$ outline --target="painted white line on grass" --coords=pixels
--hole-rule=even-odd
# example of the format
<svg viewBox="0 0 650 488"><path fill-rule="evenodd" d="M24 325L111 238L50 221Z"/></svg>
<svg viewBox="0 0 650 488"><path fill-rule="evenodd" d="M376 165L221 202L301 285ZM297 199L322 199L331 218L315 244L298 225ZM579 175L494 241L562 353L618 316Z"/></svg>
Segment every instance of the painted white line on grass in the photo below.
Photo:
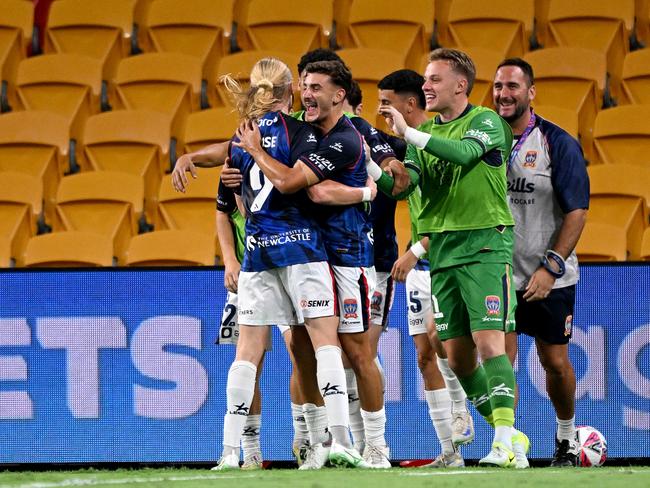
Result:
<svg viewBox="0 0 650 488"><path fill-rule="evenodd" d="M498 473L503 472L498 470L490 471L483 470L469 471L464 471L460 470L458 471L444 471L418 472L414 472L400 473L400 476L437 476L460 475L470 475L483 474Z"/></svg>
<svg viewBox="0 0 650 488"><path fill-rule="evenodd" d="M36 482L12 485L6 484L0 485L0 488L57 488L81 486L110 485L153 483L171 481L186 481L207 480L252 478L256 475L234 475L215 474L213 475L179 476L155 477L99 478L95 477L91 478L70 478L55 482Z"/></svg>

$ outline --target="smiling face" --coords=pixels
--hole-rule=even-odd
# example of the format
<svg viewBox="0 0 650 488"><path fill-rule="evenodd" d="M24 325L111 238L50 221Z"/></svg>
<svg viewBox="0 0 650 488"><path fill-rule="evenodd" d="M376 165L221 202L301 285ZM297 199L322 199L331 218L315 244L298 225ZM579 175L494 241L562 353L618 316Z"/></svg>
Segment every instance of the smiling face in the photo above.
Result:
<svg viewBox="0 0 650 488"><path fill-rule="evenodd" d="M512 125L528 112L532 101L535 97L535 89L534 85L530 86L529 81L522 69L517 66L503 66L497 70L493 84L493 100L497 113Z"/></svg>
<svg viewBox="0 0 650 488"><path fill-rule="evenodd" d="M329 117L334 107L341 104L345 97L345 90L339 87L333 83L329 75L318 73L307 73L303 80L301 94L303 106L305 107L305 121L317 124L321 123Z"/></svg>
<svg viewBox="0 0 650 488"><path fill-rule="evenodd" d="M426 107L427 111L445 112L453 106L458 95L466 91L467 82L466 78L452 69L448 61L444 60L435 60L428 64L424 74L425 81L422 87L425 95Z"/></svg>

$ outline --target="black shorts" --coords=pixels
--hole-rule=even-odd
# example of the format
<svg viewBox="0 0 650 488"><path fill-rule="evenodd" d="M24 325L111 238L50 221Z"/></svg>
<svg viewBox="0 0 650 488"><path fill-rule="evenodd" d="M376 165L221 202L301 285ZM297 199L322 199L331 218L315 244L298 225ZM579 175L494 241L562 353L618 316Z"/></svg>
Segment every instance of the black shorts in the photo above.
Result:
<svg viewBox="0 0 650 488"><path fill-rule="evenodd" d="M525 291L517 291L517 307L515 315L517 333L531 336L550 344L567 344L572 336L572 328L575 300L575 284L563 288L553 289L547 298L538 301L528 302L522 298Z"/></svg>

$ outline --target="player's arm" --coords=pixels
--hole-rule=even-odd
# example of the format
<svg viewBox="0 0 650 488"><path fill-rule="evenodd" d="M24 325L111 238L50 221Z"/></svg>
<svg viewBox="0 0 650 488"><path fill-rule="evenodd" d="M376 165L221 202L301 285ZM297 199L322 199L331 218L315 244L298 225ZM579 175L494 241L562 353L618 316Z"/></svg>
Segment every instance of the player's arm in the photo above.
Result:
<svg viewBox="0 0 650 488"><path fill-rule="evenodd" d="M413 245L395 262L391 271L391 274L394 280L400 282L404 282L409 272L414 268L418 261L420 259L428 253L429 243L429 237L424 237Z"/></svg>
<svg viewBox="0 0 650 488"><path fill-rule="evenodd" d="M365 187L358 188L350 187L338 182L331 180L326 180L307 188L307 193L309 197L313 202L324 205L351 205L363 202L374 200L377 192L377 187L373 179L368 178Z"/></svg>
<svg viewBox="0 0 650 488"><path fill-rule="evenodd" d="M228 149L229 141L225 141L207 146L197 151L185 154L179 157L176 162L172 174L172 185L176 191L184 192L188 183L186 172L190 172L193 178L197 178L196 167L206 168L219 166L223 164L228 154Z"/></svg>
<svg viewBox="0 0 650 488"><path fill-rule="evenodd" d="M409 181L408 186L402 191L396 194L394 190L395 184L395 178L384 171L372 160L367 161L367 168L369 176L374 179L377 184L378 189L383 193L392 198L400 200L408 197L416 188L420 181L421 170L420 159L415 147L409 144L404 163L404 169L408 172ZM401 165L402 163L395 161L395 163Z"/></svg>
<svg viewBox="0 0 650 488"><path fill-rule="evenodd" d="M234 234L230 219L230 215L237 210L234 193L220 182L217 201L216 224L217 235L222 253L225 268L224 279L224 284L227 289L233 293L237 293L238 277L240 269L240 264L236 255L236 247Z"/></svg>

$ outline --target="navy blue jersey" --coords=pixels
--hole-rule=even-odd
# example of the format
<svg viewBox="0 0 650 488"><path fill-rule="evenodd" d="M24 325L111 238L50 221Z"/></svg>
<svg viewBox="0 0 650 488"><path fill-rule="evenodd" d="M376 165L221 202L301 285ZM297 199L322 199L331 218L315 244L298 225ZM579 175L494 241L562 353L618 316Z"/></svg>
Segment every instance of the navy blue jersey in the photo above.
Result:
<svg viewBox="0 0 650 488"><path fill-rule="evenodd" d="M318 206L316 213L318 222L321 229L329 260L332 265L355 267L371 267L374 261L372 227L368 213L363 204L347 206ZM319 180L330 179L351 187L364 187L367 179L367 174L362 137L346 116L342 116L332 130L322 136L317 149L299 158L318 176Z"/></svg>
<svg viewBox="0 0 650 488"><path fill-rule="evenodd" d="M317 224L305 209L307 198L304 192L291 195L283 195L267 180L253 158L243 150L231 144L230 151L231 165L241 171L243 178L240 190L247 217L245 250L242 271L260 271L297 264L327 260L327 256ZM318 142L311 126L279 112L269 112L257 122L261 132L263 148L275 159L291 167L302 154L314 154L317 150Z"/></svg>

